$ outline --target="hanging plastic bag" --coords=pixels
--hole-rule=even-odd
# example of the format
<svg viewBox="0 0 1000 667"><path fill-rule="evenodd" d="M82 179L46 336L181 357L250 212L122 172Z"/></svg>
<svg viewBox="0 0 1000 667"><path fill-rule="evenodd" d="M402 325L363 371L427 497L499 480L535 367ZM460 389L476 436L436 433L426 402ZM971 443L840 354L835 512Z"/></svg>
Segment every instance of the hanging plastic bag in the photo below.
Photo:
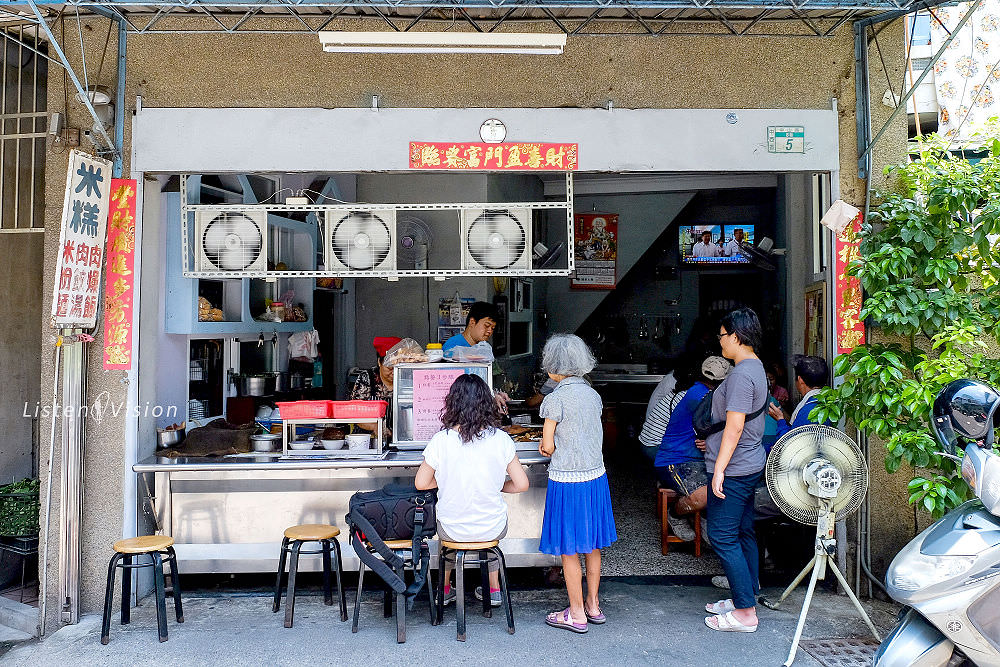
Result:
<svg viewBox="0 0 1000 667"><path fill-rule="evenodd" d="M289 356L293 359L307 359L311 361L317 357L319 353L318 350L319 336L317 331L311 330L312 331L296 332L290 336L288 342Z"/></svg>

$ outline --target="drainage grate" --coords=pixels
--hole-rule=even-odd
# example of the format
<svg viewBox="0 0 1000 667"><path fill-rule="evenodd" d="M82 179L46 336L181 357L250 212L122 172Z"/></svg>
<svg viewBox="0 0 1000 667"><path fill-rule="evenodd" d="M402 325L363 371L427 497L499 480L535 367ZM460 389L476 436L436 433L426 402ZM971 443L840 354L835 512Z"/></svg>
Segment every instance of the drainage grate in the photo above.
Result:
<svg viewBox="0 0 1000 667"><path fill-rule="evenodd" d="M800 644L800 649L804 650L817 660L825 667L868 667L872 665L875 652L879 644L872 639L858 638L848 639L839 638L833 639L804 640Z"/></svg>

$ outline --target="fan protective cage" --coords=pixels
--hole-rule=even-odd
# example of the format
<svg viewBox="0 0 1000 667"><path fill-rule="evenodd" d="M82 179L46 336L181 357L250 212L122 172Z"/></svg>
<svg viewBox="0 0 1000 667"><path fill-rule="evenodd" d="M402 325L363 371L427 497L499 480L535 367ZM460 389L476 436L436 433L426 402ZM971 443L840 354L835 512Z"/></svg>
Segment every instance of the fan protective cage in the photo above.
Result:
<svg viewBox="0 0 1000 667"><path fill-rule="evenodd" d="M238 211L200 210L195 212L195 272L222 272L233 273L262 272L267 270L267 238L266 211Z"/></svg>
<svg viewBox="0 0 1000 667"><path fill-rule="evenodd" d="M868 487L869 479L867 463L859 447L853 440L837 429L823 425L808 425L793 429L777 441L769 454L765 469L765 476L768 490L774 501L785 515L803 524L816 525L820 510L819 499L809 493L802 474L806 466L815 458L824 458L836 467L842 477L841 486L831 505L838 521L855 512L860 506Z"/></svg>
<svg viewBox="0 0 1000 667"><path fill-rule="evenodd" d="M532 210L528 208L511 208L500 207L493 209L467 209L462 211L462 270L531 270L531 236Z"/></svg>
<svg viewBox="0 0 1000 667"><path fill-rule="evenodd" d="M325 263L327 271L357 272L361 271L392 272L396 267L396 211L392 208L368 211L328 211L325 220Z"/></svg>

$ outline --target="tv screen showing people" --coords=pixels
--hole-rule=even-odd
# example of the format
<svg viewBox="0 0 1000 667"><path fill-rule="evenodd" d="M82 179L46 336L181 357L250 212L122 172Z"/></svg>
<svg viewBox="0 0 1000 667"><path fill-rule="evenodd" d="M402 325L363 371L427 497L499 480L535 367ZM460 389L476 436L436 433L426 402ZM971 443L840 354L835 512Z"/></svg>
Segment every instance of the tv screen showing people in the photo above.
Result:
<svg viewBox="0 0 1000 667"><path fill-rule="evenodd" d="M679 244L682 262L692 264L748 264L749 260L740 250L742 243L754 245L754 224L727 224L723 225L703 224L683 225L679 227Z"/></svg>

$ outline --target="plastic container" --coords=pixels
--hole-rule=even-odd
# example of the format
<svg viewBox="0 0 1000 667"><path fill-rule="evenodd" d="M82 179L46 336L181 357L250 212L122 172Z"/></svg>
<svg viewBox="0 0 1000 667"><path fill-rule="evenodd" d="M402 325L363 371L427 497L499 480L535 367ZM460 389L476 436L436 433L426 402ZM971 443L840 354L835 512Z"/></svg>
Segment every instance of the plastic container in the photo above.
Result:
<svg viewBox="0 0 1000 667"><path fill-rule="evenodd" d="M282 419L286 420L305 419L324 419L336 416L331 413L334 401L322 400L311 401L277 402L278 409Z"/></svg>
<svg viewBox="0 0 1000 667"><path fill-rule="evenodd" d="M330 401L332 412L332 417L338 419L380 419L385 416L388 406L388 401L372 400L355 400L351 401Z"/></svg>
<svg viewBox="0 0 1000 667"><path fill-rule="evenodd" d="M439 362L443 361L443 345L440 343L428 343L426 347L426 354L430 363Z"/></svg>

